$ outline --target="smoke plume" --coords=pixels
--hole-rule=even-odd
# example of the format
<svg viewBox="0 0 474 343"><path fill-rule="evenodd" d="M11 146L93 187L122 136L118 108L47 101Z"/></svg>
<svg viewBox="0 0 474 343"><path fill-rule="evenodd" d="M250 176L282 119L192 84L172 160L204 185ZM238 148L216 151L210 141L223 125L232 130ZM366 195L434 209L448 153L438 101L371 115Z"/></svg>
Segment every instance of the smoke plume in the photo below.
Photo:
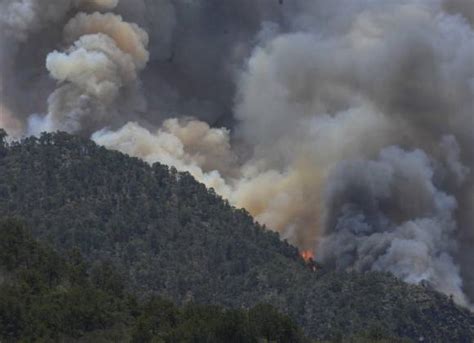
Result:
<svg viewBox="0 0 474 343"><path fill-rule="evenodd" d="M47 55L46 66L51 76L59 82L60 87L51 94L48 99L48 113L43 119L36 116L31 118L30 128L33 133L44 131L61 130L71 132L90 131L110 123L118 110L115 105L119 96L126 92L123 88L136 86L138 72L144 68L149 57L146 47L148 43L148 35L136 25L124 22L121 17L110 13L102 14L97 12L92 14L79 13L66 24L64 31L64 41L73 45L64 52L55 51Z"/></svg>
<svg viewBox="0 0 474 343"><path fill-rule="evenodd" d="M344 161L336 166L327 181L325 199L328 210L326 221L327 231L319 252L321 259L328 265L341 270L350 269L360 271L374 270L389 271L408 282L417 283L423 281L430 282L435 288L453 296L459 302L466 303L462 288L462 281L459 275L459 268L454 262L452 257L456 250L457 246L453 236L456 226L454 215L457 205L456 199L436 187L434 180L436 176L434 163L423 151L417 150L407 152L397 147L390 147L382 150L377 160L364 160ZM457 160L451 160L455 165L462 168ZM447 159L456 159L455 155Z"/></svg>
<svg viewBox="0 0 474 343"><path fill-rule="evenodd" d="M246 208L256 219L301 248L314 250L321 263L338 270L388 271L410 283L426 283L451 296L460 304L469 305L474 297L474 274L470 266L474 259L474 55L474 7L469 0L402 0L394 1L354 0L277 1L268 0L190 1L152 0L4 0L0 5L0 125L16 136L46 131L63 130L92 137L99 144L142 158L149 163L162 162L188 172L237 207Z"/></svg>

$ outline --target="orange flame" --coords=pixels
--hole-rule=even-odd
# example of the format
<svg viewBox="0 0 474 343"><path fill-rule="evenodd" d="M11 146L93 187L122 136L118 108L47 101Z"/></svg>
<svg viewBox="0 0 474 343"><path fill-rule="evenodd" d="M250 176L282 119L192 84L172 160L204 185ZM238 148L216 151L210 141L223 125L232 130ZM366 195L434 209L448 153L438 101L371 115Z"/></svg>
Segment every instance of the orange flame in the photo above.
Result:
<svg viewBox="0 0 474 343"><path fill-rule="evenodd" d="M308 250L303 250L305 251L301 251L301 257L307 262L314 260L314 253L312 251Z"/></svg>

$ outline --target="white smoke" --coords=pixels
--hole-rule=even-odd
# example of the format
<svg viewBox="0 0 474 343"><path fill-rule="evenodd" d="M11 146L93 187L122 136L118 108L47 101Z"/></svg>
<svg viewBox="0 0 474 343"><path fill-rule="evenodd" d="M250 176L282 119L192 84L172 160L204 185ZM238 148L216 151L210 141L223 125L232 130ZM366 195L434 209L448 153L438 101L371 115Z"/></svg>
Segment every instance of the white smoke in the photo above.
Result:
<svg viewBox="0 0 474 343"><path fill-rule="evenodd" d="M101 145L121 151L130 155L138 157L150 163L160 162L174 167L181 171L188 171L196 178L208 186L213 188L223 195L229 195L229 190L221 174L225 174L232 164L232 153L230 149L228 131L210 128L206 123L190 120L179 121L175 118L165 121L162 128L153 133L134 122L130 122L117 131L102 130L93 134L92 139Z"/></svg>
<svg viewBox="0 0 474 343"><path fill-rule="evenodd" d="M65 42L75 42L66 52L55 51L47 55L46 66L51 76L58 81L61 86L51 94L48 100L48 113L43 119L35 115L30 122L30 129L32 133L57 130L76 132L98 128L114 121L114 105L122 90L128 86L136 86L138 72L145 67L149 57L146 49L148 42L148 35L137 26L123 21L121 17L109 13L105 14L97 13L89 14L80 13L69 21L64 30Z"/></svg>

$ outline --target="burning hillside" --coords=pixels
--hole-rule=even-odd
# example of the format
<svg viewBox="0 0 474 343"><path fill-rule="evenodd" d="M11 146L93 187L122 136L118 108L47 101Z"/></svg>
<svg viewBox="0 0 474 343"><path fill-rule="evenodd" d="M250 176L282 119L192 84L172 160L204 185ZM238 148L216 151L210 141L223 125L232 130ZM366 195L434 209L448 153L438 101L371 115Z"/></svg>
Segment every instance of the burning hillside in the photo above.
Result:
<svg viewBox="0 0 474 343"><path fill-rule="evenodd" d="M336 270L387 271L410 283L430 282L436 290L452 295L459 304L469 305L474 294L473 254L474 158L474 6L471 1L457 0L382 1L322 0L269 1L251 0L211 1L131 0L7 0L0 3L0 124L13 136L60 130L93 138L98 144L130 154L151 163L162 162L188 172L234 205L248 210L256 219L305 251L317 251L317 260Z"/></svg>
<svg viewBox="0 0 474 343"><path fill-rule="evenodd" d="M301 256L304 260L306 262L310 262L308 261L314 260L314 253L311 251L307 250L303 250L302 252L301 250Z"/></svg>

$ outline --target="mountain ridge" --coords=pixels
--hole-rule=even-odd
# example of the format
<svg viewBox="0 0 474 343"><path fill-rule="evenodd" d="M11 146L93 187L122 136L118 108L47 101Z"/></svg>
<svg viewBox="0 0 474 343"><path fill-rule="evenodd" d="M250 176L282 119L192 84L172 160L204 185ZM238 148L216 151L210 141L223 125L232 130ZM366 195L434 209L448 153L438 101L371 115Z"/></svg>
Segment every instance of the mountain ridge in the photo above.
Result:
<svg viewBox="0 0 474 343"><path fill-rule="evenodd" d="M423 337L429 341L452 339L469 343L474 337L474 315L457 306L447 297L424 287L408 285L388 274L378 273L335 273L325 270L313 272L299 255L298 250L254 221L246 211L236 209L188 175L157 163L149 165L142 161L98 146L89 140L59 132L42 134L39 138L32 137L8 144L3 139L0 151L0 216L17 216L25 221L37 239L51 244L61 253L77 248L90 264L110 260L127 282L128 289L141 297L161 295L182 303L188 300L237 308L248 308L259 302L270 303L296 320L312 338L331 339L355 334L376 328L388 335L416 339Z"/></svg>

